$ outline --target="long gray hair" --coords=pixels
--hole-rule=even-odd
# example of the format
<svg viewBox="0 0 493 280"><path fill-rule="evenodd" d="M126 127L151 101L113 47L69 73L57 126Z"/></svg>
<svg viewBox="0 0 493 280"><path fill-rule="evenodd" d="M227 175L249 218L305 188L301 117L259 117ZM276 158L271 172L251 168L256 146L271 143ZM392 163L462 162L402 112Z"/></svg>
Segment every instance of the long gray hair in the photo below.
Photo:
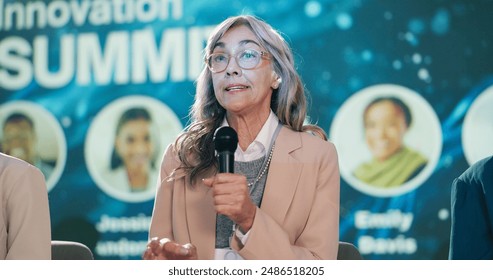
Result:
<svg viewBox="0 0 493 280"><path fill-rule="evenodd" d="M293 54L288 44L279 33L264 21L256 17L247 15L228 18L216 27L209 38L205 50L205 57L212 53L216 44L230 28L244 25L251 29L259 41L260 45L272 56L273 69L282 81L277 89L273 89L271 104L271 108L283 124L295 131L308 131L326 140L326 135L322 129L314 125L304 125L306 114L306 99L303 85L294 65ZM190 110L190 122L185 131L176 139L175 146L183 168L193 184L197 178L209 170L211 166L218 167L214 152L213 137L215 131L221 124L225 116L226 111L219 103L215 97L211 72L205 64L196 82L196 90L195 101Z"/></svg>

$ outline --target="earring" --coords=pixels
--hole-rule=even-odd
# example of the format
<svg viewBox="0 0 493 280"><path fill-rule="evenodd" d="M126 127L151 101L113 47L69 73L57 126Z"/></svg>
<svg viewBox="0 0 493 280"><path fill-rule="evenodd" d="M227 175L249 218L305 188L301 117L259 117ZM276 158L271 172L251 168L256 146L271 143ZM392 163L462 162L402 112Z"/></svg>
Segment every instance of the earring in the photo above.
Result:
<svg viewBox="0 0 493 280"><path fill-rule="evenodd" d="M279 86L282 81L282 79L283 78L279 77L276 79L276 83L273 85L273 89L278 89Z"/></svg>

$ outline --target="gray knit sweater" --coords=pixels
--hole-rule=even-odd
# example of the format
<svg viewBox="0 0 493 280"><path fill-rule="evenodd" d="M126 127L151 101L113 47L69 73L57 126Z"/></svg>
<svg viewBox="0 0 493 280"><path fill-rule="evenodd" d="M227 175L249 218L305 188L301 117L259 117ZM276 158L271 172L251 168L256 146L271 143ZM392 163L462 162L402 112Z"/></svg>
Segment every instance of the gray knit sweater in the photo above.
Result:
<svg viewBox="0 0 493 280"><path fill-rule="evenodd" d="M227 217L223 215L217 215L216 226L216 243L215 248L229 248L230 239L233 233L233 221ZM252 161L246 162L234 162L235 173L242 174L246 176L248 183L254 182L259 174L263 169L264 169L266 162L266 156ZM250 196L253 202L258 206L260 206L266 182L267 174L264 174L264 176L258 180L256 184L254 184L250 190Z"/></svg>

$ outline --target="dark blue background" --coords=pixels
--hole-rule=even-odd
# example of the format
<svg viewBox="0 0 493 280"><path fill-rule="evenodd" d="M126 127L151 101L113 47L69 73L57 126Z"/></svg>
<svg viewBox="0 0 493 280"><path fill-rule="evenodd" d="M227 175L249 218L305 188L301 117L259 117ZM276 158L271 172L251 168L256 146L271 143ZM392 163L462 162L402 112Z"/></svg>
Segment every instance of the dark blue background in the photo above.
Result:
<svg viewBox="0 0 493 280"><path fill-rule="evenodd" d="M433 175L416 191L393 198L376 198L360 193L341 179L341 216L340 235L342 240L357 244L358 236L369 234L378 237L394 236L394 232L387 230L365 232L354 229L354 211L360 209L382 212L389 208L415 213L412 229L405 234L418 240L418 249L415 254L365 255L367 259L447 259L449 238L450 220L437 218L438 210L450 208L450 185L453 179L468 167L461 145L462 122L467 110L478 94L493 83L493 32L493 1L445 0L393 1L320 0L316 1L227 1L223 0L207 1L183 0L184 17L170 25L186 27L215 25L227 17L243 13L254 14L264 19L283 33L295 52L297 65L311 98L309 116L328 132L338 108L354 93L368 86L385 83L401 85L420 93L433 107L442 125L443 145L440 161ZM103 214L114 216L132 216L140 213L151 214L153 202L127 203L115 199L102 192L90 177L84 159L84 141L92 119L110 102L123 96L139 93L157 98L170 107L185 125L189 106L193 103L194 84L192 80L178 83L166 82L158 84L91 86L78 87L74 82L63 88L52 90L41 88L35 83L20 91L13 92L0 88L0 103L16 100L30 100L46 108L60 121L70 117L71 125L63 127L67 143L67 162L61 178L49 194L53 234L58 239L77 239L86 243L104 240L146 240L147 233L98 234L93 227ZM96 30L102 39L110 32L121 29L139 29L149 25L157 32L168 27L168 23L154 22L147 24L136 24L129 26L79 27L67 26L61 33L92 32ZM0 41L9 36L21 36L31 41L37 31L8 31L0 30ZM417 73L422 67L429 72L431 80L420 79ZM101 257L96 254L96 258L140 258L136 255ZM420 54L424 61L416 64L411 57L415 54ZM52 29L49 36L56 38L60 33Z"/></svg>

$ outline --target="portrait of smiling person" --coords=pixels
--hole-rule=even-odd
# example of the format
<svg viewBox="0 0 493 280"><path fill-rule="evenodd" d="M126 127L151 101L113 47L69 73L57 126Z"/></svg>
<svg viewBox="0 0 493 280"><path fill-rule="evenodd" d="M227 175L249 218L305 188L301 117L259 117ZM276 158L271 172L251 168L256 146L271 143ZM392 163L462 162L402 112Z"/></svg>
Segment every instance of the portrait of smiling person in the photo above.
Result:
<svg viewBox="0 0 493 280"><path fill-rule="evenodd" d="M415 177L427 165L427 160L425 156L409 147L404 145L404 136L412 122L412 116L409 107L400 99L396 97L379 97L370 102L366 107L363 114L363 118L366 143L373 156L371 160L360 165L354 172L355 177L368 184L379 187L386 188L390 188L399 186Z"/></svg>
<svg viewBox="0 0 493 280"><path fill-rule="evenodd" d="M142 256L146 259L337 259L339 227L339 199L340 185L337 153L333 144L328 141L323 130L317 126L304 123L307 112L305 89L295 67L292 51L283 37L266 22L254 16L237 16L228 18L218 25L209 38L205 51L206 63L197 81L195 101L191 109L191 123L166 151L162 163L150 228L148 247ZM215 131L222 126L229 126L237 132L238 144L234 154L234 173L218 172L218 162L215 156L213 140Z"/></svg>
<svg viewBox="0 0 493 280"><path fill-rule="evenodd" d="M101 110L95 118L88 132L86 139L85 157L91 177L105 193L119 200L135 203L145 202L153 199L159 171L158 170L159 161L164 149L178 134L182 129L181 122L170 108L164 103L154 98L142 95L129 95L115 100Z"/></svg>
<svg viewBox="0 0 493 280"><path fill-rule="evenodd" d="M53 172L54 168L54 164L51 164L43 160L39 155L37 148L37 138L33 120L26 114L22 112L14 112L5 119L3 126L2 151L6 154L19 158L39 168L45 177L45 178L49 178Z"/></svg>
<svg viewBox="0 0 493 280"><path fill-rule="evenodd" d="M66 159L66 151L67 147L64 133L61 125L55 116L50 112L38 104L28 101L13 101L0 104L0 151L8 155L18 158L27 162L38 168L44 176L48 193L56 186L62 174L65 167Z"/></svg>
<svg viewBox="0 0 493 280"><path fill-rule="evenodd" d="M111 155L110 170L105 176L108 182L112 182L114 187L122 191L131 192L143 192L153 188L157 179L157 170L154 164L154 154L158 141L152 137L152 119L148 110L142 107L134 107L128 109L123 113L118 121L115 131L115 139L114 148Z"/></svg>
<svg viewBox="0 0 493 280"><path fill-rule="evenodd" d="M439 120L431 105L414 90L395 84L377 84L362 89L349 98L339 109L332 123L330 131L330 138L336 146L339 154L341 177L353 188L372 197L394 197L407 193L417 188L429 178L439 161L442 145L442 135ZM427 137L422 137L423 133L427 133Z"/></svg>

